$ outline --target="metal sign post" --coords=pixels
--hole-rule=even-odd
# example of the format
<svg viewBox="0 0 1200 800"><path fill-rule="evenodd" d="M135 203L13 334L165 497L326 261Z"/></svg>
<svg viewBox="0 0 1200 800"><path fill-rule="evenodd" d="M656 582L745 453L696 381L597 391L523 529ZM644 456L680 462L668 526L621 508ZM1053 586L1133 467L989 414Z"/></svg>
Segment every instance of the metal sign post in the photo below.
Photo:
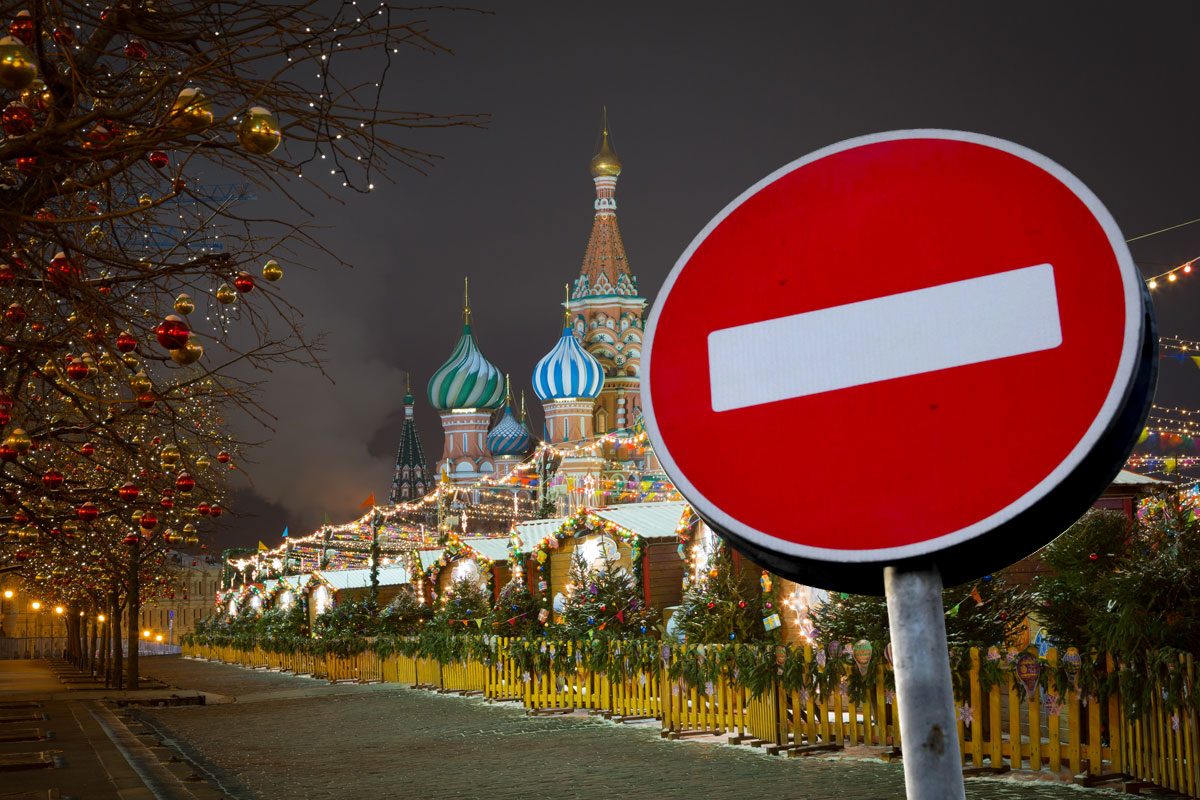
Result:
<svg viewBox="0 0 1200 800"><path fill-rule="evenodd" d="M886 595L891 639L901 739L905 744L903 758L906 792L908 800L962 800L964 796L960 751L956 728L953 691L949 666L942 600L942 581L936 566L901 568L890 566L884 569L884 586Z"/></svg>

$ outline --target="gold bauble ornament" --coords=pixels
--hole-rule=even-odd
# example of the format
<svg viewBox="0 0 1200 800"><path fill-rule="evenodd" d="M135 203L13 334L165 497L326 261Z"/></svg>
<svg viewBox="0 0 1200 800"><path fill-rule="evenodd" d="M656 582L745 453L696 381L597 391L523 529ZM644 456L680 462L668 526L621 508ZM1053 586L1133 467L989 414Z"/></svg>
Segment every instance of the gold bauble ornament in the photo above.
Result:
<svg viewBox="0 0 1200 800"><path fill-rule="evenodd" d="M151 205L153 201L150 195L145 193L140 195L138 199L139 206L146 207Z"/></svg>
<svg viewBox="0 0 1200 800"><path fill-rule="evenodd" d="M101 371L107 373L111 373L117 369L118 363L115 357L110 352L104 352L100 357L98 361L98 365Z"/></svg>
<svg viewBox="0 0 1200 800"><path fill-rule="evenodd" d="M169 351L172 359L179 365L189 365L198 361L203 355L203 347L197 340L194 334L189 334L188 342L184 348L177 349Z"/></svg>
<svg viewBox="0 0 1200 800"><path fill-rule="evenodd" d="M90 245L96 245L102 242L105 238L105 234L103 230L100 226L96 225L89 230L85 236L86 243Z"/></svg>
<svg viewBox="0 0 1200 800"><path fill-rule="evenodd" d="M34 78L26 88L21 91L20 96L20 102L28 107L43 110L52 103L53 98L44 81L38 78Z"/></svg>
<svg viewBox="0 0 1200 800"><path fill-rule="evenodd" d="M191 297L185 293L181 293L175 300L174 305L174 309L177 313L185 316L190 314L194 309L194 303Z"/></svg>
<svg viewBox="0 0 1200 800"><path fill-rule="evenodd" d="M144 370L140 370L129 381L131 388L136 395L142 395L147 393L151 390L152 386L151 382Z"/></svg>
<svg viewBox="0 0 1200 800"><path fill-rule="evenodd" d="M200 543L198 537L194 535L184 537L184 545L190 547L194 547Z"/></svg>
<svg viewBox="0 0 1200 800"><path fill-rule="evenodd" d="M20 454L25 454L31 449L32 443L31 437L25 432L23 428L18 427L13 429L5 440L5 444Z"/></svg>
<svg viewBox="0 0 1200 800"><path fill-rule="evenodd" d="M160 450L160 459L163 466L168 468L173 467L178 463L181 455L179 448L173 444L167 444Z"/></svg>
<svg viewBox="0 0 1200 800"><path fill-rule="evenodd" d="M0 87L8 90L19 91L29 86L36 76L37 72L32 52L22 42L11 36L0 39Z"/></svg>
<svg viewBox="0 0 1200 800"><path fill-rule="evenodd" d="M140 522L143 516L144 510L138 509L133 511L131 515L131 519L135 522Z"/></svg>
<svg viewBox="0 0 1200 800"><path fill-rule="evenodd" d="M182 90L175 100L170 113L170 124L174 127L193 132L200 131L212 124L213 118L211 102L198 88L190 87Z"/></svg>
<svg viewBox="0 0 1200 800"><path fill-rule="evenodd" d="M235 301L237 297L237 291L227 284L222 284L218 289L216 293L216 297L219 302L223 304L229 304Z"/></svg>
<svg viewBox="0 0 1200 800"><path fill-rule="evenodd" d="M263 277L270 282L274 282L280 280L283 275L283 271L280 265L275 260L271 259L264 264L262 271Z"/></svg>
<svg viewBox="0 0 1200 800"><path fill-rule="evenodd" d="M201 468L207 468L211 466L211 460L206 456L199 456L195 461L196 467Z"/></svg>
<svg viewBox="0 0 1200 800"><path fill-rule="evenodd" d="M137 356L133 353L126 353L121 358L122 363L129 369L132 370L138 368L140 362Z"/></svg>
<svg viewBox="0 0 1200 800"><path fill-rule="evenodd" d="M246 151L258 155L265 155L274 151L280 145L282 138L281 129L274 115L267 109L260 106L255 106L249 110L239 125L237 136L239 142Z"/></svg>
<svg viewBox="0 0 1200 800"><path fill-rule="evenodd" d="M183 527L183 531L184 535L189 536L193 536L197 533L197 529L195 524L191 522L187 522Z"/></svg>

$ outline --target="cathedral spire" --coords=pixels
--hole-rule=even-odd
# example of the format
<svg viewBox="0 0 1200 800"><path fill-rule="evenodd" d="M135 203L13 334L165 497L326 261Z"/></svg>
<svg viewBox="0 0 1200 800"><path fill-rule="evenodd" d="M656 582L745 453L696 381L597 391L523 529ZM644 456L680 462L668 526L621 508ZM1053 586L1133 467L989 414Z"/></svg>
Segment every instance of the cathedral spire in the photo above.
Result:
<svg viewBox="0 0 1200 800"><path fill-rule="evenodd" d="M599 149L590 161L589 168L595 185L594 218L592 231L585 253L580 275L570 296L575 300L611 296L637 297L638 293L636 279L630 272L616 217L615 187L622 170L622 165L613 148L605 107Z"/></svg>
<svg viewBox="0 0 1200 800"><path fill-rule="evenodd" d="M390 499L393 504L422 496L431 488L428 469L423 450L416 428L414 416L415 399L411 393L410 376L406 372L406 393L403 400L405 409L405 413Z"/></svg>

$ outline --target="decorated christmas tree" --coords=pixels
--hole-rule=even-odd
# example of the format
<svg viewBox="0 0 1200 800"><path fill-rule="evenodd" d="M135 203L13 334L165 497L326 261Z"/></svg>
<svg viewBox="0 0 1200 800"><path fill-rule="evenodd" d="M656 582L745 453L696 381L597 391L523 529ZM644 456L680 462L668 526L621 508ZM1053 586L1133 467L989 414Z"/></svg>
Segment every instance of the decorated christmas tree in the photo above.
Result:
<svg viewBox="0 0 1200 800"><path fill-rule="evenodd" d="M631 574L613 560L606 560L601 567L592 569L576 549L569 573L570 587L561 613L565 635L572 638L593 637L599 635L619 637L639 635L653 632L660 619L659 612L646 604L641 587Z"/></svg>
<svg viewBox="0 0 1200 800"><path fill-rule="evenodd" d="M403 636L415 634L432 616L433 612L427 604L421 602L416 593L409 587L404 587L395 598L384 610L379 619L379 628L381 633Z"/></svg>
<svg viewBox="0 0 1200 800"><path fill-rule="evenodd" d="M517 574L500 590L499 597L490 619L492 632L502 636L527 636L540 634L544 626L539 618L540 606L530 592L522 575Z"/></svg>
<svg viewBox="0 0 1200 800"><path fill-rule="evenodd" d="M676 616L676 631L686 642L695 644L778 641L779 628L767 621L779 612L774 589L764 592L764 586L753 574L738 574L729 546L722 544L712 555L703 571L689 583Z"/></svg>
<svg viewBox="0 0 1200 800"><path fill-rule="evenodd" d="M483 622L489 615L492 609L490 597L478 580L467 578L452 581L440 594L435 602L436 610L433 617L434 624L440 627L453 629L457 626L472 630L482 627Z"/></svg>

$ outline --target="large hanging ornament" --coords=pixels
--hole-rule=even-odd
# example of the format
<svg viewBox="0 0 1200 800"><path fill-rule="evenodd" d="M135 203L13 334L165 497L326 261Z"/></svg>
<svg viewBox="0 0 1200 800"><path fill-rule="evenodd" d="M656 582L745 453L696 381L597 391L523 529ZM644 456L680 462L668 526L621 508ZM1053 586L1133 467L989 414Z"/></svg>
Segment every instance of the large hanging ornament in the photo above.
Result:
<svg viewBox="0 0 1200 800"><path fill-rule="evenodd" d="M227 463L231 460L231 456L227 451L222 451L218 453L217 458L218 462L223 464Z"/></svg>
<svg viewBox="0 0 1200 800"><path fill-rule="evenodd" d="M32 439L23 428L18 427L13 429L5 440L4 444L11 448L19 455L23 455L29 451L32 446Z"/></svg>
<svg viewBox="0 0 1200 800"><path fill-rule="evenodd" d="M186 323L182 318L175 315L169 315L153 330L160 345L168 350L180 349L186 346L190 332Z"/></svg>
<svg viewBox="0 0 1200 800"><path fill-rule="evenodd" d="M127 482L119 488L118 493L120 499L126 502L132 502L136 500L140 494L140 490L138 486L131 482Z"/></svg>
<svg viewBox="0 0 1200 800"><path fill-rule="evenodd" d="M5 106L0 117L0 124L7 135L15 137L23 135L33 130L35 126L35 120L31 111L24 103L14 101Z"/></svg>
<svg viewBox="0 0 1200 800"><path fill-rule="evenodd" d="M258 155L265 155L274 151L280 145L282 138L281 129L274 115L267 109L260 106L255 106L249 110L239 125L237 137L239 142L246 151Z"/></svg>
<svg viewBox="0 0 1200 800"><path fill-rule="evenodd" d="M53 102L53 96L47 87L44 81L36 77L20 94L20 101L30 108L43 113Z"/></svg>
<svg viewBox="0 0 1200 800"><path fill-rule="evenodd" d="M128 42L123 50L126 57L136 60L141 60L147 56L147 48L140 40L134 39Z"/></svg>
<svg viewBox="0 0 1200 800"><path fill-rule="evenodd" d="M280 280L283 275L283 271L280 265L273 258L264 264L262 271L263 277L270 282L274 282Z"/></svg>
<svg viewBox="0 0 1200 800"><path fill-rule="evenodd" d="M172 468L177 465L181 456L180 450L175 444L167 444L160 450L160 460L164 468Z"/></svg>
<svg viewBox="0 0 1200 800"><path fill-rule="evenodd" d="M222 284L218 289L216 293L216 297L219 302L223 304L229 304L234 302L237 297L237 292L227 284Z"/></svg>
<svg viewBox="0 0 1200 800"><path fill-rule="evenodd" d="M15 325L22 323L26 317L26 311L20 304L13 302L5 311L5 317L6 321Z"/></svg>
<svg viewBox="0 0 1200 800"><path fill-rule="evenodd" d="M105 373L112 373L117 369L118 363L115 357L110 352L104 351L98 360L98 366L101 371Z"/></svg>
<svg viewBox="0 0 1200 800"><path fill-rule="evenodd" d="M16 38L9 36L0 39L0 87L9 90L18 91L28 87L36 76L36 69L31 51Z"/></svg>
<svg viewBox="0 0 1200 800"><path fill-rule="evenodd" d="M186 366L197 362L203 355L204 351L203 346L199 343L194 334L189 335L187 344L182 348L175 349L170 351L171 358L177 364Z"/></svg>
<svg viewBox="0 0 1200 800"><path fill-rule="evenodd" d="M249 273L244 271L239 271L234 279L234 286L239 293L247 293L251 291L255 285L253 277Z"/></svg>
<svg viewBox="0 0 1200 800"><path fill-rule="evenodd" d="M180 472L176 478L175 484L176 490L183 494L188 494L195 488L195 481L187 472Z"/></svg>
<svg viewBox="0 0 1200 800"><path fill-rule="evenodd" d="M65 479L62 473L55 469L51 469L43 474L42 479L43 484L47 489L54 490L60 488L63 484Z"/></svg>
<svg viewBox="0 0 1200 800"><path fill-rule="evenodd" d="M158 525L158 517L152 512L149 511L144 513L139 521L139 526L142 530L149 531L153 530Z"/></svg>
<svg viewBox="0 0 1200 800"><path fill-rule="evenodd" d="M84 503L76 508L76 517L80 520L86 522L90 522L96 519L99 514L99 510L94 503L89 501Z"/></svg>
<svg viewBox="0 0 1200 800"><path fill-rule="evenodd" d="M170 113L171 125L180 129L191 132L197 132L211 125L213 118L211 102L199 89L192 87L181 90L174 103Z"/></svg>
<svg viewBox="0 0 1200 800"><path fill-rule="evenodd" d="M116 349L122 353L130 353L137 349L137 339L130 332L122 332L116 337L115 344Z"/></svg>
<svg viewBox="0 0 1200 800"><path fill-rule="evenodd" d="M153 151L148 154L147 158L151 165L158 169L161 169L167 166L169 162L168 155L162 151Z"/></svg>
<svg viewBox="0 0 1200 800"><path fill-rule="evenodd" d="M195 307L192 298L185 293L181 293L174 301L174 310L179 314L186 316L192 313Z"/></svg>
<svg viewBox="0 0 1200 800"><path fill-rule="evenodd" d="M224 510L219 506L214 504L210 508L210 516L214 518L220 517Z"/></svg>
<svg viewBox="0 0 1200 800"><path fill-rule="evenodd" d="M152 386L151 382L144 370L141 370L129 379L130 386L134 393L138 395L146 394L151 390Z"/></svg>
<svg viewBox="0 0 1200 800"><path fill-rule="evenodd" d="M21 10L11 22L9 28L9 35L16 38L28 46L32 46L35 38L35 28L33 18L28 10Z"/></svg>

